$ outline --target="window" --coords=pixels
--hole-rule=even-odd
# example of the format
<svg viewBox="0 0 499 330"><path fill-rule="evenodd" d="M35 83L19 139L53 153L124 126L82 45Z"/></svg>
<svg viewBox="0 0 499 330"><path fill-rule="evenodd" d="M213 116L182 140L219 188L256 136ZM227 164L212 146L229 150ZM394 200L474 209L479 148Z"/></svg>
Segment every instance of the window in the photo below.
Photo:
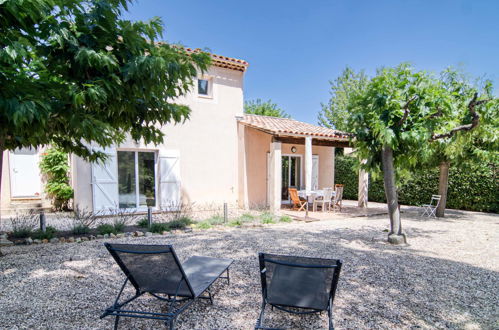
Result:
<svg viewBox="0 0 499 330"><path fill-rule="evenodd" d="M119 208L145 208L149 205L156 206L156 191L155 152L123 151L118 151L118 181L119 203Z"/></svg>
<svg viewBox="0 0 499 330"><path fill-rule="evenodd" d="M211 97L212 95L212 88L211 79L198 79L198 96Z"/></svg>

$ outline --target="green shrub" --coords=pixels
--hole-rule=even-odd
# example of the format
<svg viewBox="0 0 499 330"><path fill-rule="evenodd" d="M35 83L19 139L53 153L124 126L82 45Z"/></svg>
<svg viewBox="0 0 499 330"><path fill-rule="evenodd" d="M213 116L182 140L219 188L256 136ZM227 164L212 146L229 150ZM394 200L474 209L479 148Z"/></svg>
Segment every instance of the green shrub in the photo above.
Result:
<svg viewBox="0 0 499 330"><path fill-rule="evenodd" d="M161 233L165 231L170 231L171 229L169 225L169 223L153 223L150 228L151 232L156 233Z"/></svg>
<svg viewBox="0 0 499 330"><path fill-rule="evenodd" d="M183 229L190 225L194 223L195 222L191 219L186 217L184 217L177 220L174 220L167 223L170 229L174 230L175 229Z"/></svg>
<svg viewBox="0 0 499 330"><path fill-rule="evenodd" d="M117 233L114 226L111 224L100 224L97 228L97 230L100 235L111 234L111 233L115 234Z"/></svg>
<svg viewBox="0 0 499 330"><path fill-rule="evenodd" d="M49 240L53 238L57 232L57 229L51 226L47 226L45 232L41 231L42 230L37 230L31 234L31 238L33 239L37 239L41 240L45 239Z"/></svg>
<svg viewBox="0 0 499 330"><path fill-rule="evenodd" d="M123 233L125 229L125 223L119 222L115 222L113 225L115 232L116 233Z"/></svg>
<svg viewBox="0 0 499 330"><path fill-rule="evenodd" d="M237 226L241 226L243 222L243 221L240 220L240 219L236 219L231 221L228 223L228 226L234 227Z"/></svg>
<svg viewBox="0 0 499 330"><path fill-rule="evenodd" d="M27 238L32 234L38 223L38 216L31 212L26 213L19 213L12 217L10 217L10 221L12 226L12 231L11 236L17 238Z"/></svg>
<svg viewBox="0 0 499 330"><path fill-rule="evenodd" d="M205 221L207 221L212 225L223 225L224 223L224 219L223 217L218 215L215 215L210 218Z"/></svg>
<svg viewBox="0 0 499 330"><path fill-rule="evenodd" d="M148 226L148 220L147 218L143 218L141 219L137 222L137 226L144 228L147 228Z"/></svg>
<svg viewBox="0 0 499 330"><path fill-rule="evenodd" d="M19 228L21 229L16 229L12 231L11 236L15 238L25 238L30 237L33 233L32 229L26 228Z"/></svg>
<svg viewBox="0 0 499 330"><path fill-rule="evenodd" d="M87 225L83 225L79 224L81 225L75 225L72 230L73 234L78 235L88 234L90 231L90 227L86 226Z"/></svg>
<svg viewBox="0 0 499 330"><path fill-rule="evenodd" d="M272 224L276 223L274 219L274 218L273 214L266 212L260 216L262 224Z"/></svg>
<svg viewBox="0 0 499 330"><path fill-rule="evenodd" d="M210 222L205 220L205 221L198 222L196 225L197 228L202 229L208 229L212 228L212 226Z"/></svg>
<svg viewBox="0 0 499 330"><path fill-rule="evenodd" d="M451 166L449 173L449 180L447 202L446 208L499 213L499 184L497 168L491 165L481 164L469 169L459 169ZM434 169L417 171L409 178L403 181L399 189L399 203L407 205L421 205L429 202L431 195L438 193L439 171L437 167ZM336 164L335 183L345 184L343 196L346 199L357 199L358 175L355 167L357 160L353 157L336 157ZM383 181L380 177L377 181L370 179L368 196L370 201L386 203Z"/></svg>
<svg viewBox="0 0 499 330"><path fill-rule="evenodd" d="M73 198L74 192L69 183L69 173L70 167L68 158L68 154L61 150L56 148L48 148L44 154L40 162L40 168L42 173L46 175L46 180L45 189L48 194L53 200L53 207L57 210L67 210L69 206L68 204L71 198Z"/></svg>
<svg viewBox="0 0 499 330"><path fill-rule="evenodd" d="M286 215L282 216L279 219L280 223L281 222L289 223L293 221L291 217Z"/></svg>
<svg viewBox="0 0 499 330"><path fill-rule="evenodd" d="M254 220L255 218L256 217L251 214L247 213L244 214L240 216L240 221L245 222L250 222Z"/></svg>

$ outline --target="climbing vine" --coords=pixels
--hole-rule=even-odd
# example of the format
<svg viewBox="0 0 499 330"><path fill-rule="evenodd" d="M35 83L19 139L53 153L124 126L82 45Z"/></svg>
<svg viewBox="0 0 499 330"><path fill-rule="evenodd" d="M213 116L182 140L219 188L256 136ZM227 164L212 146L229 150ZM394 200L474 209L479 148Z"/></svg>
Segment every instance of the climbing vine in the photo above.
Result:
<svg viewBox="0 0 499 330"><path fill-rule="evenodd" d="M42 156L40 163L40 168L42 172L46 177L46 181L45 190L52 199L54 210L69 210L69 202L73 196L74 192L69 183L69 172L70 168L67 154L59 149L55 148L49 148Z"/></svg>

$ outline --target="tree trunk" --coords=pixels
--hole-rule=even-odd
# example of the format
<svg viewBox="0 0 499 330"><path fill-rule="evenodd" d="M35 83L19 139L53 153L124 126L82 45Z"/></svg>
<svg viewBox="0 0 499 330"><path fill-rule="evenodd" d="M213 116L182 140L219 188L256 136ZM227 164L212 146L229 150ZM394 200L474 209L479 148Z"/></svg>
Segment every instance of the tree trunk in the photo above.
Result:
<svg viewBox="0 0 499 330"><path fill-rule="evenodd" d="M1 215L2 217L1 210L1 206L2 196L1 192L2 182L3 160L3 156L4 150L1 144L0 145L0 229L2 226L2 222ZM3 255L2 251L0 249L0 257L4 256Z"/></svg>
<svg viewBox="0 0 499 330"><path fill-rule="evenodd" d="M399 206L398 201L398 197L395 182L395 175L393 157L393 149L385 144L382 151L382 159L384 182L384 186L390 220L391 231L388 236L388 241L393 244L406 243L406 238L402 231Z"/></svg>
<svg viewBox="0 0 499 330"><path fill-rule="evenodd" d="M436 216L439 217L444 217L445 215L446 201L447 199L448 181L450 162L441 162L439 165L439 195L441 195L441 197L440 202L436 211Z"/></svg>

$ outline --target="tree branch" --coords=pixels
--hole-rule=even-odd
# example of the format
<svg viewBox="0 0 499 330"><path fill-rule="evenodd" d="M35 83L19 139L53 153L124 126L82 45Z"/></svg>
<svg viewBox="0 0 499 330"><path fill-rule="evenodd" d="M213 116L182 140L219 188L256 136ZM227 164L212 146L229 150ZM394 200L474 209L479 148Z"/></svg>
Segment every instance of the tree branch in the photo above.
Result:
<svg viewBox="0 0 499 330"><path fill-rule="evenodd" d="M469 124L457 126L448 132L440 134L433 134L430 141L434 141L438 139L452 137L456 132L461 131L468 131L473 129L478 126L479 122L479 116L475 109L475 107L486 103L492 100L488 99L477 101L478 93L475 93L472 99L468 105L468 109L471 115L472 119L471 123Z"/></svg>
<svg viewBox="0 0 499 330"><path fill-rule="evenodd" d="M418 97L414 95L407 101L403 108L404 110L404 114L402 118L401 118L397 124L397 126L402 126L402 124L406 121L410 111L409 108L410 103L414 101L414 100Z"/></svg>

